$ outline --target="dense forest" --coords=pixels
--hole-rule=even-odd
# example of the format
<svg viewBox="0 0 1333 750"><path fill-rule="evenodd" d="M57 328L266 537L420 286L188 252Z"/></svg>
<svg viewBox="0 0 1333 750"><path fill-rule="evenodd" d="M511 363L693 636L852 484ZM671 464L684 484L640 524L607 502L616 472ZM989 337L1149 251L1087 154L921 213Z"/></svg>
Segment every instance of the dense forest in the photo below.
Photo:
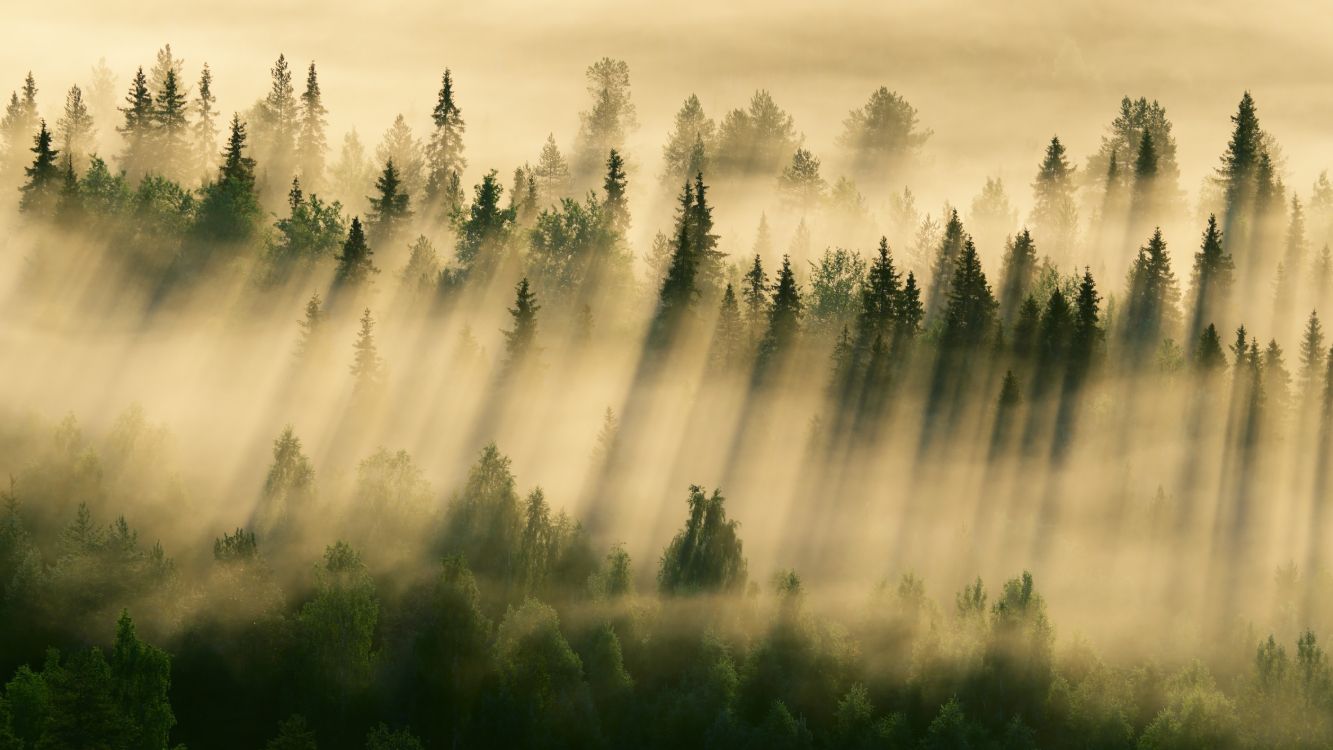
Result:
<svg viewBox="0 0 1333 750"><path fill-rule="evenodd" d="M261 97L242 112L219 112L212 68L188 65L167 45L122 81L104 63L58 98L23 77L0 119L0 383L0 750L221 748L702 747L706 748L1321 748L1333 745L1333 580L1324 550L1333 526L1333 344L1320 319L1333 295L1333 181L1299 186L1252 93L1241 91L1219 159L1196 190L1186 189L1166 106L1147 97L1108 102L1106 134L1081 158L1048 136L1021 192L999 177L926 211L911 187L929 169L932 132L911 102L886 86L847 106L839 137L821 157L768 89L715 118L690 94L652 154L631 147L640 128L628 64L605 57L586 68L587 97L572 144L549 136L523 165L491 165L467 148L469 84L443 69L423 123L398 115L376 145L330 127L319 68L277 57Z"/></svg>

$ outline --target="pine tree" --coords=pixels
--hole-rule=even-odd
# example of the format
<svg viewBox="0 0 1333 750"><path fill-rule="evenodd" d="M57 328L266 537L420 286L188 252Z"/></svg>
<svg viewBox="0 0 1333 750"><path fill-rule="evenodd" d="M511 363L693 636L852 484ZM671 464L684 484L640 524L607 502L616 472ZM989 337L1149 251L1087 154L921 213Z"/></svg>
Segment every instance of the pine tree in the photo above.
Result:
<svg viewBox="0 0 1333 750"><path fill-rule="evenodd" d="M791 162L783 171L778 180L779 190L787 201L799 210L806 210L816 207L826 196L828 185L820 174L820 160L805 148L797 148L793 154Z"/></svg>
<svg viewBox="0 0 1333 750"><path fill-rule="evenodd" d="M742 278L742 294L746 324L751 333L752 345L757 345L762 325L767 320L769 279L763 267L760 254L756 253L751 267ZM761 227L767 227L761 223Z"/></svg>
<svg viewBox="0 0 1333 750"><path fill-rule="evenodd" d="M606 172L603 184L604 199L603 204L603 216L612 235L616 242L622 242L626 236L630 222L630 218L627 197L627 178L624 160L616 150L612 148L606 163Z"/></svg>
<svg viewBox="0 0 1333 750"><path fill-rule="evenodd" d="M408 218L412 215L409 208L410 196L405 191L394 162L389 159L375 184L377 195L369 198L371 209L369 220L370 230L378 244L388 244Z"/></svg>
<svg viewBox="0 0 1333 750"><path fill-rule="evenodd" d="M1230 255L1224 251L1221 231L1218 227L1215 215L1210 214L1207 226L1203 234L1201 248L1194 256L1193 283L1195 297L1191 333L1201 330L1204 321L1212 319L1225 309L1232 282L1234 266Z"/></svg>
<svg viewBox="0 0 1333 750"><path fill-rule="evenodd" d="M686 180L680 197L675 238L670 261L661 286L651 339L659 345L664 344L692 307L699 293L697 283L699 260L691 243L690 214L694 205L693 186Z"/></svg>
<svg viewBox="0 0 1333 750"><path fill-rule="evenodd" d="M300 337L294 353L297 360L303 360L310 357L320 349L324 333L323 326L327 317L320 295L316 291L306 303L304 320L298 321L300 328Z"/></svg>
<svg viewBox="0 0 1333 750"><path fill-rule="evenodd" d="M1325 339L1317 312L1312 310L1306 324L1303 334L1300 349L1300 377L1302 392L1307 399L1311 398L1315 392L1319 376L1322 372Z"/></svg>
<svg viewBox="0 0 1333 750"><path fill-rule="evenodd" d="M701 292L711 296L721 287L725 270L725 254L717 249L719 237L713 231L712 209L708 204L706 194L708 189L704 182L702 172L695 175L693 195L694 202L688 212L688 219L685 223L690 236L689 241L691 250L697 258L698 284Z"/></svg>
<svg viewBox="0 0 1333 750"><path fill-rule="evenodd" d="M714 365L725 371L733 369L740 361L746 348L746 336L738 302L732 284L727 283L720 303L717 322L714 332L710 356Z"/></svg>
<svg viewBox="0 0 1333 750"><path fill-rule="evenodd" d="M1001 320L1007 325L1011 323L1024 297L1028 294L1037 270L1037 258L1035 244L1028 229L1024 228L1007 246L1001 274L1002 279L999 306Z"/></svg>
<svg viewBox="0 0 1333 750"><path fill-rule="evenodd" d="M392 161L396 167L404 192L416 196L422 195L424 185L424 176L426 165L424 149L402 114L398 114L391 126L387 129L376 150L376 161L381 164Z"/></svg>
<svg viewBox="0 0 1333 750"><path fill-rule="evenodd" d="M899 276L894 267L886 236L882 236L878 246L878 251L863 282L861 292L861 309L858 317L856 345L864 349L875 337L887 335L895 323L899 312L897 308L901 294Z"/></svg>
<svg viewBox="0 0 1333 750"><path fill-rule="evenodd" d="M293 171L293 161L297 131L298 105L290 68L284 55L280 54L272 69L270 90L261 104L259 125L257 141L265 169L282 184Z"/></svg>
<svg viewBox="0 0 1333 750"><path fill-rule="evenodd" d="M1039 325L1039 357L1041 381L1045 383L1054 375L1057 368L1065 363L1074 330L1074 322L1073 315L1067 300L1059 288L1052 291L1042 314Z"/></svg>
<svg viewBox="0 0 1333 750"><path fill-rule="evenodd" d="M944 235L936 250L936 255L931 268L930 290L926 300L927 309L926 318L932 322L944 311L953 276L967 238L957 211L952 209L945 227Z"/></svg>
<svg viewBox="0 0 1333 750"><path fill-rule="evenodd" d="M1285 364L1284 353L1275 339L1271 339L1265 350L1263 369L1267 386L1269 400L1275 413L1281 414L1285 412L1290 394L1290 376Z"/></svg>
<svg viewBox="0 0 1333 750"><path fill-rule="evenodd" d="M57 122L57 130L62 151L67 161L77 169L81 168L95 141L95 135L93 119L85 102L80 88L76 85L70 88L67 94L63 115Z"/></svg>
<svg viewBox="0 0 1333 750"><path fill-rule="evenodd" d="M925 317L925 310L921 297L920 291L913 272L909 272L898 298L895 302L895 310L896 330L899 336L911 337L916 335L920 330Z"/></svg>
<svg viewBox="0 0 1333 750"><path fill-rule="evenodd" d="M152 146L153 122L153 101L143 69L140 67L136 72L126 99L127 106L120 109L124 118L124 125L117 129L125 139L125 149L121 157L121 167L130 177L137 177L147 170L149 157Z"/></svg>
<svg viewBox="0 0 1333 750"><path fill-rule="evenodd" d="M793 118L777 105L768 91L759 89L752 97L747 109L735 109L727 115L720 126L717 144L710 161L714 164L714 173L730 177L755 177L763 179L775 179L798 144Z"/></svg>
<svg viewBox="0 0 1333 750"><path fill-rule="evenodd" d="M1032 186L1034 191L1034 206L1029 220L1039 241L1047 248L1048 254L1057 259L1064 259L1072 252L1078 217L1074 195L1075 187L1073 177L1075 169L1067 161L1065 148L1058 137L1053 137L1045 152L1045 156Z"/></svg>
<svg viewBox="0 0 1333 750"><path fill-rule="evenodd" d="M1130 273L1130 286L1126 304L1125 321L1130 342L1135 346L1140 354L1156 347L1160 339L1174 330L1177 322L1179 293L1166 245L1159 227L1155 231L1148 244L1141 248Z"/></svg>
<svg viewBox="0 0 1333 750"><path fill-rule="evenodd" d="M445 68L437 101L432 113L434 128L426 148L427 169L428 173L426 191L428 201L438 200L443 194L453 175L461 175L467 164L464 155L463 136L466 126L456 102L451 71Z"/></svg>
<svg viewBox="0 0 1333 750"><path fill-rule="evenodd" d="M359 217L354 217L348 231L348 235L338 259L335 281L338 285L354 286L362 284L369 280L371 275L380 271L372 262L373 251L368 243Z"/></svg>
<svg viewBox="0 0 1333 750"><path fill-rule="evenodd" d="M313 190L319 190L324 183L324 175L328 148L326 130L326 120L327 110L324 106L315 63L311 61L308 69L305 89L300 98L299 117L300 117L296 156L300 175L306 185Z"/></svg>
<svg viewBox="0 0 1333 750"><path fill-rule="evenodd" d="M534 173L539 191L539 200L542 205L551 203L565 196L569 190L570 170L554 139L553 134L549 134L540 154Z"/></svg>
<svg viewBox="0 0 1333 750"><path fill-rule="evenodd" d="M485 176L480 184L476 186L474 199L460 229L456 251L457 260L465 274L489 275L499 265L514 218L514 211L501 208L503 189L497 178L496 172L492 170Z"/></svg>
<svg viewBox="0 0 1333 750"><path fill-rule="evenodd" d="M540 351L535 344L537 333L537 314L541 308L531 290L528 279L524 277L516 286L515 305L509 310L512 320L512 329L504 331L506 354L505 366L508 371L528 361Z"/></svg>
<svg viewBox="0 0 1333 750"><path fill-rule="evenodd" d="M772 364L775 358L789 349L798 335L802 308L799 289L796 283L789 256L784 255L783 262L774 286L766 331L759 345L757 371Z"/></svg>
<svg viewBox="0 0 1333 750"><path fill-rule="evenodd" d="M965 239L962 251L951 279L947 307L944 313L944 325L942 340L945 344L965 349L977 346L988 340L996 331L996 316L998 305L994 298L981 266L976 249L970 237Z"/></svg>
<svg viewBox="0 0 1333 750"><path fill-rule="evenodd" d="M1130 216L1141 218L1145 212L1151 209L1154 203L1156 182L1158 175L1158 156L1150 131L1144 128L1138 148L1134 168L1134 193Z"/></svg>
<svg viewBox="0 0 1333 750"><path fill-rule="evenodd" d="M354 359L350 369L354 379L354 393L363 393L373 390L381 383L383 375L383 362L379 355L373 332L374 322L369 308L365 308L363 315L360 319L360 327L354 347Z"/></svg>
<svg viewBox="0 0 1333 750"><path fill-rule="evenodd" d="M1243 369L1248 350L1248 333L1243 324L1236 329L1234 343L1228 346L1232 354L1234 366L1238 373Z"/></svg>
<svg viewBox="0 0 1333 750"><path fill-rule="evenodd" d="M216 180L206 186L196 219L195 231L204 240L212 242L241 242L247 240L254 234L261 211L255 189L254 160L246 155L246 127L234 113L230 127L230 133Z"/></svg>
<svg viewBox="0 0 1333 750"><path fill-rule="evenodd" d="M28 72L22 88L22 96L17 92L13 92L7 105L0 129L3 133L5 150L9 169L16 170L27 165L27 145L38 125L39 118L36 101L37 87L32 73Z"/></svg>
<svg viewBox="0 0 1333 750"><path fill-rule="evenodd" d="M1263 140L1264 135L1259 123L1256 105L1250 93L1245 91L1239 104L1236 114L1232 116L1233 130L1218 172L1218 179L1224 187L1226 208L1225 219L1226 233L1231 234L1237 223L1244 221L1242 214L1248 212L1255 197L1254 178L1264 151Z"/></svg>
<svg viewBox="0 0 1333 750"><path fill-rule="evenodd" d="M896 176L905 168L931 135L931 131L919 129L917 111L900 95L883 86L873 92L864 106L850 112L838 142L846 150L850 162L864 178L882 179L886 176Z"/></svg>
<svg viewBox="0 0 1333 750"><path fill-rule="evenodd" d="M157 167L168 179L179 180L189 168L188 157L189 150L186 93L180 88L175 69L168 69L154 101L152 116L154 132L154 145Z"/></svg>
<svg viewBox="0 0 1333 750"><path fill-rule="evenodd" d="M27 213L47 213L53 208L60 181L60 171L57 161L59 151L52 148L53 136L42 119L31 151L35 155L31 165L25 169L26 180L21 189L20 211Z"/></svg>
<svg viewBox="0 0 1333 750"><path fill-rule="evenodd" d="M214 168L218 130L216 120L218 113L215 109L216 98L212 90L212 75L209 66L206 62L202 69L197 87L194 108L195 122L193 128L193 134L195 154L195 169L200 172L207 172Z"/></svg>
<svg viewBox="0 0 1333 750"><path fill-rule="evenodd" d="M1076 374L1082 374L1091 364L1103 337L1103 332L1100 326L1100 296L1097 291L1095 281L1089 269L1085 268L1085 272L1080 283L1075 305L1075 317L1073 335L1071 345L1071 352Z"/></svg>
<svg viewBox="0 0 1333 750"><path fill-rule="evenodd" d="M1218 372L1226 367L1226 359L1221 347L1220 339L1214 325L1210 323L1201 333L1195 348L1193 360L1196 368L1200 371L1206 373Z"/></svg>

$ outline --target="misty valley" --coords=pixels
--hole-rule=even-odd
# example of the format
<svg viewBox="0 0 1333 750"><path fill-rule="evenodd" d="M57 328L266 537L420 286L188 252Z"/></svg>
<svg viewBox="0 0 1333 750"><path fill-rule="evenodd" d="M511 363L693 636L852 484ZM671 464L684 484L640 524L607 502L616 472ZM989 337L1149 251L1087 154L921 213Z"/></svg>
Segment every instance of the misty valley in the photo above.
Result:
<svg viewBox="0 0 1333 750"><path fill-rule="evenodd" d="M1073 143L1040 128L1021 178L913 192L955 162L935 146L932 118L886 84L826 112L837 139L808 138L773 88L730 103L632 85L630 64L607 56L586 67L586 94L564 112L527 111L552 133L519 165L469 147L471 102L522 94L475 88L449 68L381 132L334 131L318 65L278 56L262 81L182 58L168 44L135 70L98 65L67 92L40 87L42 71L15 74L0 133L0 750L604 747L665 748L1250 748L1333 747L1333 553L1333 338L1323 328L1333 294L1333 182L1266 128L1264 88L1233 92L1225 138L1185 147L1166 105L1133 92L1106 100L1099 141ZM669 128L641 124L638 107L670 99ZM245 104L222 111L215 71Z"/></svg>

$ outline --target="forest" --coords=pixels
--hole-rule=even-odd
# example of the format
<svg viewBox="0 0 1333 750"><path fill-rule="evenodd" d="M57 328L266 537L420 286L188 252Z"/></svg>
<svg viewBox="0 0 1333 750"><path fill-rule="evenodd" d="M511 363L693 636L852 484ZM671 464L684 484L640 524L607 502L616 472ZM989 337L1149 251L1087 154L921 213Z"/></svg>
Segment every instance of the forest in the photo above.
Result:
<svg viewBox="0 0 1333 750"><path fill-rule="evenodd" d="M630 65L608 56L588 64L573 139L551 135L516 166L469 148L469 103L489 96L449 69L379 136L333 129L318 65L277 55L266 81L233 82L252 105L223 113L212 68L164 45L133 71L93 66L88 83L53 93L19 71L0 131L0 601L0 750L560 747L855 748L1309 748L1333 746L1333 578L1326 550L1333 522L1333 339L1321 321L1333 296L1333 180L1304 182L1264 118L1260 90L1234 92L1226 134L1199 185L1187 185L1166 104L1133 94L1109 101L1100 142L1072 147L1048 133L1019 181L997 175L937 203L912 191L934 169L932 121L887 84L839 106L834 143L809 140L770 88L729 104L632 87ZM669 132L644 134L636 105L651 97L676 96Z"/></svg>

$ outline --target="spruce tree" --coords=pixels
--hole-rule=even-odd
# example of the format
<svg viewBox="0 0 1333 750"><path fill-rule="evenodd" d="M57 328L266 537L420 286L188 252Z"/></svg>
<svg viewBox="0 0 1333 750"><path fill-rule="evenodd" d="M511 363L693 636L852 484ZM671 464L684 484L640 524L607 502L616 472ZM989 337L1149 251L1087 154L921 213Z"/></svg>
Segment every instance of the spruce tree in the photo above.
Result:
<svg viewBox="0 0 1333 750"><path fill-rule="evenodd" d="M261 211L255 189L254 160L246 155L246 129L238 115L233 115L230 132L217 179L205 187L203 196L196 218L195 231L202 239L212 242L244 242L254 234Z"/></svg>
<svg viewBox="0 0 1333 750"><path fill-rule="evenodd" d="M1195 298L1191 333L1201 329L1205 320L1211 320L1225 309L1232 282L1234 266L1230 255L1224 251L1222 233L1218 226L1215 215L1210 214L1207 226L1203 234L1201 248L1194 256L1193 285Z"/></svg>
<svg viewBox="0 0 1333 750"><path fill-rule="evenodd" d="M1130 273L1130 286L1126 305L1125 320L1129 339L1140 354L1156 347L1160 339L1175 329L1178 313L1179 290L1171 266L1166 243L1159 228L1155 230L1148 244L1141 248Z"/></svg>
<svg viewBox="0 0 1333 750"><path fill-rule="evenodd" d="M725 254L717 249L719 237L713 231L712 209L707 202L707 187L704 182L702 173L697 173L694 180L694 202L688 212L687 228L690 234L689 239L691 250L697 259L698 283L700 291L711 295L720 289L725 271Z"/></svg>
<svg viewBox="0 0 1333 750"><path fill-rule="evenodd" d="M466 126L456 102L451 70L445 68L437 101L432 113L433 129L426 148L427 172L426 201L441 204L446 208L446 216L456 208L451 201L448 188L452 182L460 176L468 164L464 156L463 136Z"/></svg>
<svg viewBox="0 0 1333 750"><path fill-rule="evenodd" d="M1041 312L1041 308L1034 295L1028 295L1020 307L1010 335L1010 346L1015 356L1021 359L1030 359L1037 351Z"/></svg>
<svg viewBox="0 0 1333 750"><path fill-rule="evenodd" d="M788 350L795 341L799 328L802 309L800 294L791 265L789 256L784 255L783 262L774 286L766 331L759 344L757 370L772 364L776 357Z"/></svg>
<svg viewBox="0 0 1333 750"><path fill-rule="evenodd" d="M260 116L257 141L266 171L277 179L278 184L285 184L288 175L293 173L295 144L297 132L298 102L292 80L292 73L284 55L281 54L270 71L271 81L270 89L260 106Z"/></svg>
<svg viewBox="0 0 1333 750"><path fill-rule="evenodd" d="M1226 233L1230 234L1236 224L1244 220L1242 215L1250 209L1255 196L1254 178L1264 149L1263 142L1264 135L1259 123L1255 101L1247 90L1243 95L1236 113L1231 118L1233 129L1218 172L1218 178L1224 189L1226 211L1225 216Z"/></svg>
<svg viewBox="0 0 1333 750"><path fill-rule="evenodd" d="M981 266L976 249L969 236L965 241L951 280L947 306L944 313L944 327L941 340L947 345L964 349L977 346L988 340L996 331L996 316L998 304L994 298Z"/></svg>
<svg viewBox="0 0 1333 750"><path fill-rule="evenodd" d="M534 173L539 192L539 200L542 205L552 203L560 198L565 197L569 190L570 170L554 139L553 134L548 134L548 138L541 151Z"/></svg>
<svg viewBox="0 0 1333 750"><path fill-rule="evenodd" d="M1024 227L1007 246L1001 274L1000 317L1007 325L1011 324L1023 299L1027 294L1035 276L1037 265L1037 258L1035 244L1028 229Z"/></svg>
<svg viewBox="0 0 1333 750"><path fill-rule="evenodd" d="M324 333L323 326L327 316L323 303L318 291L311 296L306 305L304 319L298 322L300 329L300 336L294 354L299 361L309 358L319 350Z"/></svg>
<svg viewBox="0 0 1333 750"><path fill-rule="evenodd" d="M179 84L175 69L167 69L162 84L155 98L153 112L155 163L158 170L169 179L180 180L190 167L186 95Z"/></svg>
<svg viewBox="0 0 1333 750"><path fill-rule="evenodd" d="M401 226L412 215L409 208L410 197L405 191L394 162L389 159L375 185L378 194L368 198L371 205L369 220L370 230L377 243L382 245L390 243Z"/></svg>
<svg viewBox="0 0 1333 750"><path fill-rule="evenodd" d="M1300 348L1300 377L1302 392L1307 399L1312 397L1315 392L1319 377L1322 373L1325 337L1316 311L1312 310L1308 318L1302 337Z"/></svg>
<svg viewBox="0 0 1333 750"><path fill-rule="evenodd" d="M456 250L457 261L465 274L488 275L498 266L514 219L514 210L501 208L503 189L498 180L496 172L492 170L484 176L482 182L476 186L474 199L460 228Z"/></svg>
<svg viewBox="0 0 1333 750"><path fill-rule="evenodd" d="M1144 128L1134 164L1134 192L1131 207L1131 216L1137 220L1154 207L1156 182L1158 174L1158 155L1150 131Z"/></svg>
<svg viewBox="0 0 1333 750"><path fill-rule="evenodd" d="M67 161L76 168L81 168L89 151L95 140L94 123L80 88L75 84L68 91L62 117L57 122L57 130L62 151Z"/></svg>
<svg viewBox="0 0 1333 750"><path fill-rule="evenodd" d="M627 197L627 179L624 160L616 150L612 148L606 163L606 172L603 183L603 217L612 236L622 242L628 231L630 219Z"/></svg>
<svg viewBox="0 0 1333 750"><path fill-rule="evenodd" d="M125 139L125 147L121 157L121 169L132 177L137 177L148 169L152 146L153 124L153 102L144 70L140 67L136 72L126 99L127 106L120 108L125 123L118 130Z"/></svg>
<svg viewBox="0 0 1333 750"><path fill-rule="evenodd" d="M512 321L512 328L504 332L506 356L505 365L506 369L511 369L529 360L539 352L535 342L537 334L537 314L541 308L537 303L528 281L525 276L516 286L516 290L514 307L509 309Z"/></svg>
<svg viewBox="0 0 1333 750"><path fill-rule="evenodd" d="M895 312L896 330L899 336L913 337L919 332L925 317L925 310L921 297L920 291L913 272L909 272L895 303Z"/></svg>
<svg viewBox="0 0 1333 750"><path fill-rule="evenodd" d="M1243 369L1248 350L1248 338L1249 334L1243 324L1238 326L1235 332L1235 338L1233 343L1228 347L1232 354L1234 366L1238 374Z"/></svg>
<svg viewBox="0 0 1333 750"><path fill-rule="evenodd" d="M380 272L374 265L372 259L373 251L367 242L359 217L354 217L348 231L348 235L338 258L338 263L335 275L335 283L341 286L355 286L367 282L371 275Z"/></svg>
<svg viewBox="0 0 1333 750"><path fill-rule="evenodd" d="M1200 372L1213 373L1226 368L1226 359L1223 353L1219 337L1214 325L1210 323L1201 333L1195 348L1193 357L1195 366Z"/></svg>
<svg viewBox="0 0 1333 750"><path fill-rule="evenodd" d="M365 308L363 315L360 319L360 326L354 348L354 358L350 369L354 379L354 393L361 394L374 390L380 385L383 375L383 362L379 355L373 332L375 323L369 308Z"/></svg>
<svg viewBox="0 0 1333 750"><path fill-rule="evenodd" d="M195 156L195 171L208 172L214 167L218 132L216 121L218 113L215 109L216 98L212 90L212 75L209 66L206 62L202 69L196 91L194 106L195 122L193 128L193 133Z"/></svg>
<svg viewBox="0 0 1333 750"><path fill-rule="evenodd" d="M20 200L19 209L25 213L45 213L53 209L60 182L60 170L57 160L59 151L52 148L53 137L44 119L40 121L38 134L33 138L34 146L30 149L34 156L31 165L25 169L26 180L21 189L22 196Z"/></svg>
<svg viewBox="0 0 1333 750"><path fill-rule="evenodd" d="M309 189L318 190L323 186L328 147L326 131L326 120L327 110L324 106L315 63L311 61L308 69L305 88L300 98L299 113L299 128L296 157L300 176Z"/></svg>
<svg viewBox="0 0 1333 750"><path fill-rule="evenodd" d="M861 307L857 323L857 347L867 347L874 337L888 335L897 318L897 306L901 293L898 273L894 268L886 237L881 236L877 253L867 273L861 289Z"/></svg>
<svg viewBox="0 0 1333 750"><path fill-rule="evenodd" d="M722 296L712 342L710 357L714 365L724 371L731 370L739 363L746 348L746 338L738 302L732 284L728 283Z"/></svg>
<svg viewBox="0 0 1333 750"><path fill-rule="evenodd" d="M757 343L763 324L767 320L769 278L763 268L761 256L756 252L751 267L742 277L742 297L744 305L746 323L751 332L753 343Z"/></svg>
<svg viewBox="0 0 1333 750"><path fill-rule="evenodd" d="M1078 217L1074 196L1075 188L1073 176L1075 168L1068 163L1064 146L1057 137L1053 137L1046 150L1045 155L1033 184L1034 200L1030 221L1039 242L1047 249L1047 253L1058 260L1066 258L1072 250Z"/></svg>
<svg viewBox="0 0 1333 750"><path fill-rule="evenodd" d="M1076 374L1080 374L1090 366L1103 337L1103 332L1100 326L1100 296L1097 291L1095 281L1089 269L1085 268L1085 272L1080 283L1075 305L1074 329L1071 344L1071 354Z"/></svg>
<svg viewBox="0 0 1333 750"><path fill-rule="evenodd" d="M943 237L937 248L931 269L930 289L926 299L926 316L928 321L934 321L945 309L953 275L964 246L966 238L962 223L956 209L951 209L946 225Z"/></svg>
<svg viewBox="0 0 1333 750"><path fill-rule="evenodd" d="M694 205L693 188L690 182L685 181L680 198L674 244L669 264L659 292L658 305L650 338L658 345L665 344L693 305L699 293L697 284L698 268L698 258L691 243L690 214Z"/></svg>

